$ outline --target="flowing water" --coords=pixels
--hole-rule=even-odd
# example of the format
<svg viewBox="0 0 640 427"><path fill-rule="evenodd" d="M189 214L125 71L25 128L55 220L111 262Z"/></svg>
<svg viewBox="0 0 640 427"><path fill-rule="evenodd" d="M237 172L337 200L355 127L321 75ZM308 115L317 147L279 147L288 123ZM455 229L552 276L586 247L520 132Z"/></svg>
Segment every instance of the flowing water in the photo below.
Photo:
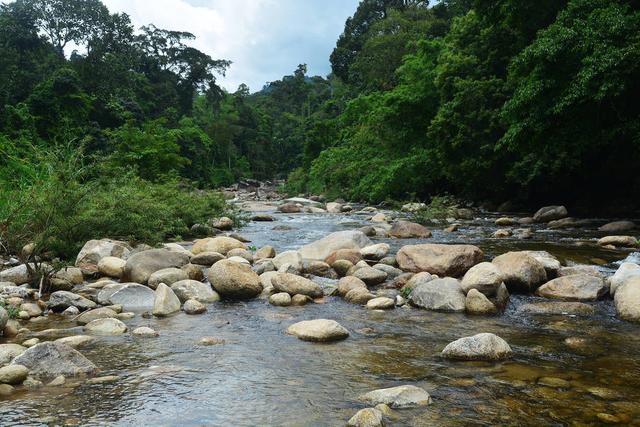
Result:
<svg viewBox="0 0 640 427"><path fill-rule="evenodd" d="M509 425L531 426L594 425L615 422L625 425L640 425L640 326L616 320L611 299L596 303L597 315L589 317L517 315L517 305L537 299L531 296L513 296L506 312L498 317L479 317L431 312L406 307L384 312L370 311L332 296L323 304L283 308L273 307L261 299L243 303L217 303L201 316L176 315L165 319L145 319L140 316L126 322L130 329L147 324L160 332L160 338L142 339L129 336L103 338L81 352L101 368L101 375L118 375L119 381L106 384L71 383L67 386L19 392L0 402L0 425L120 425L135 426L194 425L239 426L275 425L292 426L342 426L362 406L356 396L374 389L412 383L428 390L434 400L432 406L394 411L388 425L426 426ZM597 235L589 230L538 232L532 241L491 239L493 217L464 223L459 233L448 234L437 230L429 241L473 243L484 249L487 259L512 249L545 249L567 264L598 262L609 273L628 254L575 244ZM276 223L251 223L241 231L256 246L271 244L279 251L294 249L331 232L366 225L365 216L276 214ZM499 363L445 361L438 356L446 344L456 339L481 332L493 332L504 338L516 353L511 360ZM306 343L283 333L291 323L312 318L334 318L352 332L347 340L330 344ZM50 322L28 326L33 330L76 326L52 315ZM225 339L224 345L198 346L197 341L205 335ZM390 242L394 251L404 244L416 244L421 240L381 240ZM273 230L284 225L289 229Z"/></svg>

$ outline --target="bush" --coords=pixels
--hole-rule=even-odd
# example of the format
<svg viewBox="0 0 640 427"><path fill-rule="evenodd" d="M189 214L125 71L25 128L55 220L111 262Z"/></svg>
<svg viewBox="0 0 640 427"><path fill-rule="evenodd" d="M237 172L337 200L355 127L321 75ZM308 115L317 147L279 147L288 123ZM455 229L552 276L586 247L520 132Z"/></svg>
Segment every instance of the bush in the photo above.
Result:
<svg viewBox="0 0 640 427"><path fill-rule="evenodd" d="M447 218L455 217L456 215L457 204L454 198L448 195L444 195L442 196L434 196L429 204L424 208L419 210L413 214L413 220L419 223L425 224L433 220L443 220Z"/></svg>
<svg viewBox="0 0 640 427"><path fill-rule="evenodd" d="M49 259L57 257L63 260L72 260L85 242L92 239L111 238L154 245L170 238L189 235L191 226L196 223L204 223L211 218L223 215L237 217L218 192L197 190L175 179L160 183L149 182L124 169L106 169L98 164L86 166L84 157L76 150L43 151L34 148L32 157L24 157L19 160L7 155L22 172L8 182L0 182L6 190L0 196L0 237L4 252L18 254L26 243L34 243L34 252L29 258L42 255ZM5 171L12 166L6 164Z"/></svg>

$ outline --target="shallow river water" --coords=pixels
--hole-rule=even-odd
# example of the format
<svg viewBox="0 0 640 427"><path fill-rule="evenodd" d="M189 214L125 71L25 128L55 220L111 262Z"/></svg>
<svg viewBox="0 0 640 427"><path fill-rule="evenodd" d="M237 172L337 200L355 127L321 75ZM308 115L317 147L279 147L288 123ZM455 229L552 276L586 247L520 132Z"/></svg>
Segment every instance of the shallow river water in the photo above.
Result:
<svg viewBox="0 0 640 427"><path fill-rule="evenodd" d="M201 316L176 315L165 319L144 319L140 316L126 322L130 329L147 324L161 333L158 339L141 339L130 336L103 338L81 351L107 375L120 376L115 383L50 388L18 393L0 402L0 425L103 425L330 426L342 426L362 406L356 396L380 388L413 383L431 393L434 404L416 409L395 410L387 425L427 426L508 425L532 426L597 425L615 421L622 425L640 425L640 326L617 320L610 298L596 303L597 315L590 317L516 315L517 305L537 299L531 296L512 296L507 311L499 317L479 317L431 312L408 307L382 312L369 311L333 296L324 303L299 307L277 308L260 299L244 303L217 303ZM566 263L601 263L605 272L630 254L577 245L575 240L596 237L596 232L580 231L537 232L531 241L491 239L492 218L464 223L459 233L447 234L436 229L430 241L478 244L489 258L512 249L545 249ZM366 225L365 216L275 214L277 222L251 224L239 231L256 245L271 244L279 251L296 248L334 231ZM446 344L455 339L482 332L494 332L506 340L515 352L511 360L499 363L445 361L438 356ZM352 333L347 340L330 344L312 344L283 333L291 323L312 318L334 318ZM31 330L76 326L52 315L51 322L28 326ZM202 336L214 336L226 340L226 344L206 347L195 344ZM416 244L422 240L379 240L391 243L394 252L403 244ZM570 346L564 340L571 337L583 338L582 345ZM551 378L567 380L559 387L553 384ZM272 230L285 224L290 230Z"/></svg>

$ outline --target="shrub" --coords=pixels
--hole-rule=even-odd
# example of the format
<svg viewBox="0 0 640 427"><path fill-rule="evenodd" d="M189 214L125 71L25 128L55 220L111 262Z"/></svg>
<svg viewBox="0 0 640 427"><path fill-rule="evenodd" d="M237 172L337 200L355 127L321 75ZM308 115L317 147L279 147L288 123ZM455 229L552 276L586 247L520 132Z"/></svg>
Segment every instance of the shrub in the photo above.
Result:
<svg viewBox="0 0 640 427"><path fill-rule="evenodd" d="M426 207L413 213L413 220L419 223L427 223L433 220L442 220L456 216L456 212L457 204L454 198L448 195L441 196L434 196Z"/></svg>

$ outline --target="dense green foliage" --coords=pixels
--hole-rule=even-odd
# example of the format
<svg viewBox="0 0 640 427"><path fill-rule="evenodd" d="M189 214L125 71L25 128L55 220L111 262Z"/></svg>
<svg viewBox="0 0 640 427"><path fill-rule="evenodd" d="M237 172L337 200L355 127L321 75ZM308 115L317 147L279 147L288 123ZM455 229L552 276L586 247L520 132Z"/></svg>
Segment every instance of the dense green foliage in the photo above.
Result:
<svg viewBox="0 0 640 427"><path fill-rule="evenodd" d="M556 201L576 205L599 205L603 197L624 202L627 209L639 206L629 195L640 191L640 114L638 73L640 50L640 15L638 1L583 0L530 2L519 0L477 1L445 1L429 7L425 2L403 2L364 0L347 23L331 58L334 73L344 85L349 97L340 112L329 121L334 133L316 159L290 174L289 190L293 192L312 191L371 201L417 197L424 199L446 192L477 200L515 200L528 205Z"/></svg>

